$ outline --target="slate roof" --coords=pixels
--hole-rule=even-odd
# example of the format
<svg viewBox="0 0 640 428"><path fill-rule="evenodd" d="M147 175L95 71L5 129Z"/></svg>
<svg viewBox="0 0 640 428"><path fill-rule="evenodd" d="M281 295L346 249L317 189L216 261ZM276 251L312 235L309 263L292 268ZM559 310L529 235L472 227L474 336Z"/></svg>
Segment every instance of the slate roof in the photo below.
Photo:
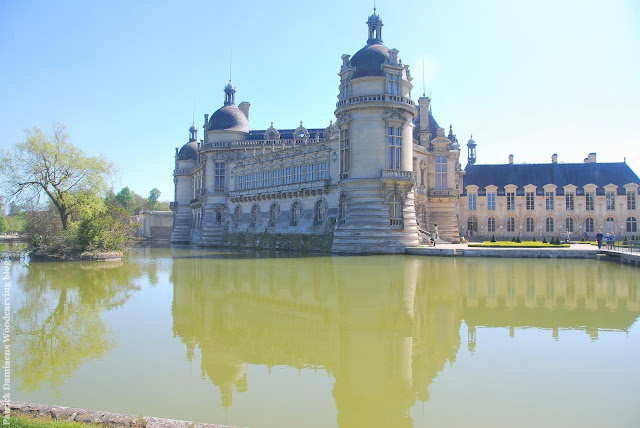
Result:
<svg viewBox="0 0 640 428"><path fill-rule="evenodd" d="M221 108L213 113L209 121L209 126L208 130L228 130L245 132L249 132L249 123L247 117L234 105L229 105Z"/></svg>
<svg viewBox="0 0 640 428"><path fill-rule="evenodd" d="M537 164L510 164L468 165L465 169L466 173L463 178L464 194L466 194L466 186L475 185L479 187L479 194L483 194L486 186L493 185L498 186L498 194L504 194L504 186L511 184L518 186L518 194L523 194L523 187L530 184L537 186L537 193L541 195L543 185L554 184L558 187L556 191L558 195L563 195L564 191L562 187L571 184L577 186L576 192L577 196L583 194L583 186L587 184L594 184L598 187L596 193L604 196L604 186L612 183L618 186L617 194L622 195L627 193L623 186L629 183L640 183L640 179L626 163L619 163L577 163L565 164L559 163Z"/></svg>
<svg viewBox="0 0 640 428"><path fill-rule="evenodd" d="M197 154L197 141L190 141L181 148L178 153L178 160L188 160L195 159Z"/></svg>
<svg viewBox="0 0 640 428"><path fill-rule="evenodd" d="M385 75L381 67L390 57L389 50L384 44L378 43L365 46L353 55L350 60L351 65L357 68L351 78L356 78L370 76L380 76L384 77Z"/></svg>
<svg viewBox="0 0 640 428"><path fill-rule="evenodd" d="M440 127L437 122L433 116L431 111L429 111L429 130L431 134L431 140L437 136L437 129ZM412 122L416 125L414 128L413 135L414 139L419 140L420 114L420 109L418 109L418 114Z"/></svg>

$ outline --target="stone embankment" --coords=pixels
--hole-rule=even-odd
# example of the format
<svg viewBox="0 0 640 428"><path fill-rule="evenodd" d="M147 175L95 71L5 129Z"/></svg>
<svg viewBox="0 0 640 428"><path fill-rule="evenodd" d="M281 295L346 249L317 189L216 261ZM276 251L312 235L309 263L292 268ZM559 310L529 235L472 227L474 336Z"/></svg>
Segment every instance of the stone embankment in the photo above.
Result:
<svg viewBox="0 0 640 428"><path fill-rule="evenodd" d="M122 427L161 428L233 428L228 426L184 421L160 418L144 416L137 416L108 412L87 410L51 405L36 404L14 401L9 402L2 402L1 407L2 413L7 414L6 409L8 405L11 415L25 416L57 420L72 421L89 424L95 424L109 426L117 428Z"/></svg>

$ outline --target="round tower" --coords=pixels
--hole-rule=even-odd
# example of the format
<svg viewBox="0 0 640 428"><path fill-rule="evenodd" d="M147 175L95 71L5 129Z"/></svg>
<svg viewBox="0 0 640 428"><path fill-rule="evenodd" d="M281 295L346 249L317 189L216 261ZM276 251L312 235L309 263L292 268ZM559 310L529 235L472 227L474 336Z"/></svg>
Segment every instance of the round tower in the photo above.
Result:
<svg viewBox="0 0 640 428"><path fill-rule="evenodd" d="M340 199L338 224L334 237L333 252L386 253L403 252L407 246L418 245L418 230L415 215L413 188L414 182L413 161L413 121L417 114L415 103L410 99L412 87L408 66L404 65L398 56L398 50L386 48L381 37L382 20L375 11L367 20L368 32L367 44L352 57L343 54L340 74L340 86L339 99L335 113L340 131L339 156L340 180L338 184Z"/></svg>

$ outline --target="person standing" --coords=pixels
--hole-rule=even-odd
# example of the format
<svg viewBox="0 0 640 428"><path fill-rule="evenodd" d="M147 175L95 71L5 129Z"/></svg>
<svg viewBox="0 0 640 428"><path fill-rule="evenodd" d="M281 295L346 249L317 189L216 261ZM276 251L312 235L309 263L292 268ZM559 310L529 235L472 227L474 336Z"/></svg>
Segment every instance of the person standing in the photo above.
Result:
<svg viewBox="0 0 640 428"><path fill-rule="evenodd" d="M596 235L596 242L597 240L598 249L601 249L604 236L601 231L600 229Z"/></svg>
<svg viewBox="0 0 640 428"><path fill-rule="evenodd" d="M615 242L616 241L616 237L615 232L612 232L609 237L609 241L610 247L613 251L614 248Z"/></svg>

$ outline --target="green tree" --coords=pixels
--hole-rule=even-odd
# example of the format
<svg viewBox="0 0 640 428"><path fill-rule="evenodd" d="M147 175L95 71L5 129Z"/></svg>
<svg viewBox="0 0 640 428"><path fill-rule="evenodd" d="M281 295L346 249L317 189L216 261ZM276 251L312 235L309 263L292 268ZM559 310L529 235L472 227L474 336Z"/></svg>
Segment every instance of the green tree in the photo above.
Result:
<svg viewBox="0 0 640 428"><path fill-rule="evenodd" d="M134 198L132 193L128 186L122 189L117 193L115 197L122 207L130 213L132 212L132 205Z"/></svg>
<svg viewBox="0 0 640 428"><path fill-rule="evenodd" d="M9 224L4 214L0 213L0 233L4 233L8 231L9 229Z"/></svg>
<svg viewBox="0 0 640 428"><path fill-rule="evenodd" d="M149 193L148 201L151 203L152 208L155 208L158 202L159 198L161 194L160 190L156 188L153 188Z"/></svg>
<svg viewBox="0 0 640 428"><path fill-rule="evenodd" d="M105 191L108 178L116 168L102 156L98 157L88 156L68 141L68 136L63 125L54 125L50 139L37 127L25 131L26 139L13 145L11 149L0 152L0 171L3 177L4 192L9 202L18 199L26 201L39 199L41 195L46 195L54 206L59 216L63 230L67 230L73 216L78 213L86 199Z"/></svg>

